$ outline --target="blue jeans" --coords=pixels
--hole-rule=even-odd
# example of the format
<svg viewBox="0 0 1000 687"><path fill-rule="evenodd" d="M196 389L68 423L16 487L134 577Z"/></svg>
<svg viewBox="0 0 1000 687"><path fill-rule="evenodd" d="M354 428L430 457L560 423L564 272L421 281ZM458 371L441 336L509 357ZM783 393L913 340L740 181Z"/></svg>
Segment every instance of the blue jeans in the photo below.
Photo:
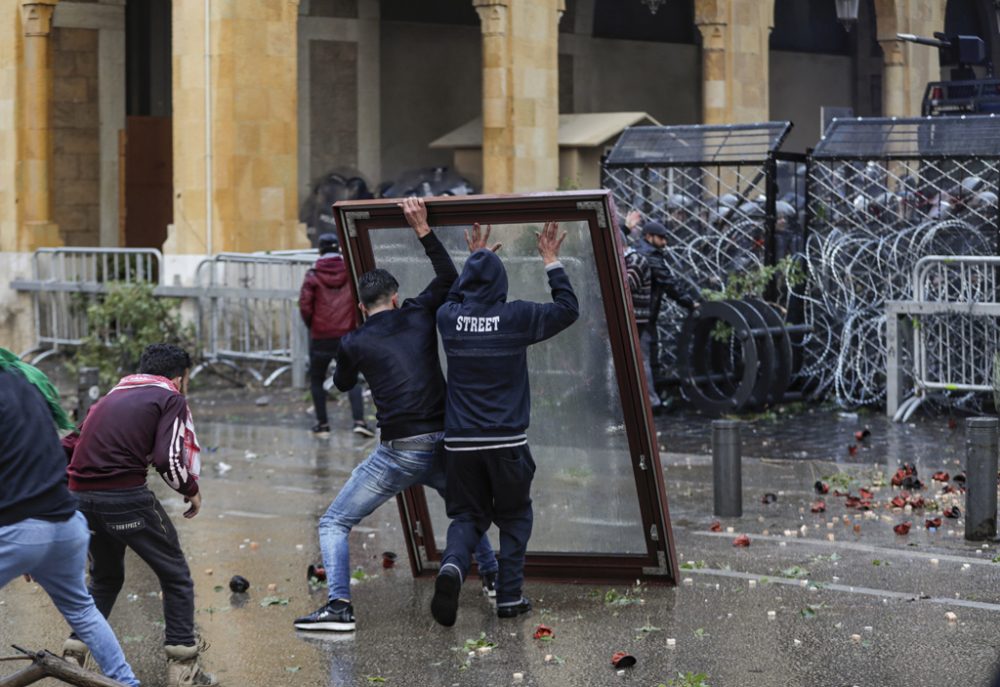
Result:
<svg viewBox="0 0 1000 687"><path fill-rule="evenodd" d="M42 586L73 630L88 647L105 675L127 685L136 686L140 684L126 660L112 629L98 610L86 587L85 580L89 534L85 517L77 511L67 522L53 522L37 519L27 519L9 526L0 526L0 588L20 574L29 574Z"/></svg>
<svg viewBox="0 0 1000 687"><path fill-rule="evenodd" d="M319 525L319 538L329 589L329 599L350 599L350 566L348 537L352 528L382 504L410 486L421 484L434 488L443 498L446 483L441 444L443 432L426 435L429 451L395 450L382 443L358 466L321 519ZM494 572L498 569L496 557L485 533L474 550L480 574Z"/></svg>

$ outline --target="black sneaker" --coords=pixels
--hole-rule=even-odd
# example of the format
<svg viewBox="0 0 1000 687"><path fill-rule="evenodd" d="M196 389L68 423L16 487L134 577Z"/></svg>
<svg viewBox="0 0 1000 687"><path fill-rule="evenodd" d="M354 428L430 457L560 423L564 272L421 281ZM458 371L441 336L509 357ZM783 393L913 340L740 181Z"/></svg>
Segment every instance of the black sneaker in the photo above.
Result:
<svg viewBox="0 0 1000 687"><path fill-rule="evenodd" d="M328 436L330 432L330 427L328 423L318 423L312 427L312 433L317 436Z"/></svg>
<svg viewBox="0 0 1000 687"><path fill-rule="evenodd" d="M368 427L367 423L362 422L360 423L355 423L352 431L355 433L367 438L371 438L375 436L375 433Z"/></svg>
<svg viewBox="0 0 1000 687"><path fill-rule="evenodd" d="M498 618L512 618L528 612L532 610L530 599L522 596L521 601L513 604L497 606L497 614Z"/></svg>
<svg viewBox="0 0 1000 687"><path fill-rule="evenodd" d="M294 620L294 627L301 630L316 631L350 632L355 630L355 618L352 603L341 600L334 600L309 615Z"/></svg>
<svg viewBox="0 0 1000 687"><path fill-rule="evenodd" d="M440 624L447 627L453 626L456 622L459 597L462 582L458 575L446 573L440 573L437 577L435 583L435 591L431 604L431 613L435 620Z"/></svg>
<svg viewBox="0 0 1000 687"><path fill-rule="evenodd" d="M496 597L496 593L497 571L485 573L480 574L481 581L484 594L491 599Z"/></svg>

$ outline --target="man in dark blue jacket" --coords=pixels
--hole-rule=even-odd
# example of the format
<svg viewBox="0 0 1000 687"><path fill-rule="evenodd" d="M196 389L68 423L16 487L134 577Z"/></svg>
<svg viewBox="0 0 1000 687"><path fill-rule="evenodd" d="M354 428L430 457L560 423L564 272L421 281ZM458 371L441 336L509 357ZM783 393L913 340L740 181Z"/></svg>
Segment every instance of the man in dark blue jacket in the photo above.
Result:
<svg viewBox="0 0 1000 687"><path fill-rule="evenodd" d="M524 558L533 523L530 488L535 468L525 434L530 418L530 395L527 364L527 347L552 337L571 325L579 316L579 304L557 253L566 234L559 235L557 223L551 222L538 235L538 250L544 262L553 301L545 304L522 301L506 302L508 291L507 275L502 262L492 251L478 250L470 256L447 301L437 312L437 322L449 366L445 423L446 499L448 515L452 520L431 606L432 615L441 625L452 626L456 619L460 587L470 567L470 553L493 521L500 530L499 574L497 584L497 613L500 618L514 617L531 609L530 601L522 595Z"/></svg>
<svg viewBox="0 0 1000 687"><path fill-rule="evenodd" d="M364 375L372 392L380 434L380 445L355 470L319 522L319 539L328 581L328 603L313 613L295 620L293 625L300 630L346 632L355 630L356 623L350 593L349 533L354 526L390 498L416 483L431 486L444 495L445 480L441 451L445 411L445 389L438 356L435 315L458 275L448 252L429 228L424 201L409 197L402 202L405 217L419 239L435 271L435 278L418 296L398 303L398 281L386 270L374 269L359 279L359 306L367 318L362 326L341 339L334 379L337 388L346 392L357 384L359 371ZM494 596L497 560L485 534L479 538L476 555L485 594ZM470 251L486 246L490 230L482 238L477 224L467 239Z"/></svg>
<svg viewBox="0 0 1000 687"><path fill-rule="evenodd" d="M21 362L8 350L0 348L0 589L18 575L24 574L39 583L89 650L105 675L127 685L139 685L110 626L98 610L86 586L85 573L90 535L85 517L76 510L77 502L66 486L65 457L53 419L66 429L73 426L58 405L58 394L41 372Z"/></svg>

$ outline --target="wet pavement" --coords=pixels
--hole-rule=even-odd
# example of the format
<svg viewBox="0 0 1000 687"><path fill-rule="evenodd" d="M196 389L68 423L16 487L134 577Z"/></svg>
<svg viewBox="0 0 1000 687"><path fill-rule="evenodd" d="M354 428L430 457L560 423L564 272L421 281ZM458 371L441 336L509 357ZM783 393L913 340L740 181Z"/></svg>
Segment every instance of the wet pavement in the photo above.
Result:
<svg viewBox="0 0 1000 687"><path fill-rule="evenodd" d="M721 531L713 531L709 419L682 413L658 419L674 534L682 568L678 587L527 583L536 610L521 619L499 620L473 580L464 588L457 626L441 629L428 615L432 582L410 576L396 504L389 501L352 533L352 562L365 572L352 591L359 627L355 634L313 636L293 631L292 620L324 603L325 593L308 585L305 569L319 558L315 527L319 516L373 443L350 433L346 402L332 407L333 435L324 441L310 437L306 395L302 391L270 390L267 406L254 403L264 393L225 389L193 392L192 403L203 447L204 511L192 521L180 518L184 503L155 478L149 481L178 527L196 584L197 624L211 646L206 661L226 685L479 685L659 685L683 672L706 673L708 686L772 685L805 687L987 685L997 659L1000 629L1000 547L963 541L964 520L944 520L937 532L924 529L924 514L890 510L885 504L896 492L887 483L901 458L915 463L928 486L923 496L965 510L962 494L945 495L928 477L937 469L958 472L964 449L961 417L953 430L945 417L922 417L912 426L891 426L876 414L849 416L830 408L755 419L744 428L744 517L720 521ZM111 620L144 685L163 685L162 616L156 578L129 553L126 583ZM0 644L58 649L66 628L38 586L17 580L0 591ZM871 487L876 508L866 513L846 508L833 489L857 491ZM826 513L810 513L817 478L831 484ZM639 662L619 676L609 661L615 651L628 650ZM233 596L226 585L234 573L250 579L250 593ZM599 479L573 481L581 499L594 498ZM398 567L383 570L380 555L387 550L400 554ZM551 642L531 638L540 622L555 630ZM481 638L496 646L470 655L465 645ZM907 536L894 535L892 526L907 521L914 525ZM750 547L734 548L732 539L746 532ZM866 426L872 435L857 443L853 434ZM765 492L777 495L774 504L761 503Z"/></svg>

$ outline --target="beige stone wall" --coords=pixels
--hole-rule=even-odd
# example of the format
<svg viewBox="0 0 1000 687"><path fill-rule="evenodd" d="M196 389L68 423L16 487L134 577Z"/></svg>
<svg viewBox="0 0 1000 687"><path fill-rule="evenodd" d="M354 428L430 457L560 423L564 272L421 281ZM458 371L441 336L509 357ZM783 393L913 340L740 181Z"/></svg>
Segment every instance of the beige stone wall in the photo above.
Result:
<svg viewBox="0 0 1000 687"><path fill-rule="evenodd" d="M215 0L211 5L211 151L206 148L205 59L205 3L201 0L173 0L173 38L174 224L164 248L167 252L190 253L282 249L305 245L305 235L297 221L297 107L296 38L298 3L293 0ZM211 222L208 218L206 195L211 193ZM206 171L206 152L211 154L211 171Z"/></svg>
<svg viewBox="0 0 1000 687"><path fill-rule="evenodd" d="M21 23L17 3L0 2L0 251L16 250L18 242L19 208L17 201L17 157L18 135L16 109L18 82L18 67L21 47L20 43Z"/></svg>
<svg viewBox="0 0 1000 687"><path fill-rule="evenodd" d="M853 83L852 60L848 56L772 51L770 55L770 120L791 120L795 124L781 149L787 151L804 152L807 148L815 146L821 137L820 107L852 107L853 97Z"/></svg>
<svg viewBox="0 0 1000 687"><path fill-rule="evenodd" d="M100 137L98 103L98 30L77 28L53 28L52 33L52 57L53 79L52 103L53 153L53 219L59 227L64 243L70 246L94 246L100 244Z"/></svg>
<svg viewBox="0 0 1000 687"><path fill-rule="evenodd" d="M768 71L769 67L769 36L773 22L774 0L695 0L695 19L703 39L702 64L703 122L713 124L765 121L769 115Z"/></svg>
<svg viewBox="0 0 1000 687"><path fill-rule="evenodd" d="M941 74L937 50L924 46L900 42L894 39L897 33L912 33L931 37L934 31L943 31L946 0L875 0L877 23L877 36L884 53L883 112L884 116L919 116L923 94L928 81L939 80Z"/></svg>
<svg viewBox="0 0 1000 687"><path fill-rule="evenodd" d="M484 192L501 193L553 190L558 187L558 21L565 7L564 0L534 0L528 3L509 0L473 0L481 19L483 38L483 89L482 112L483 118Z"/></svg>
<svg viewBox="0 0 1000 687"><path fill-rule="evenodd" d="M383 179L393 179L405 171L425 166L451 165L451 152L446 150L432 150L427 147L430 142L481 115L482 102L481 32L473 27L383 22L381 29L381 74L382 90L381 163ZM419 56L419 67L415 62L415 56Z"/></svg>

